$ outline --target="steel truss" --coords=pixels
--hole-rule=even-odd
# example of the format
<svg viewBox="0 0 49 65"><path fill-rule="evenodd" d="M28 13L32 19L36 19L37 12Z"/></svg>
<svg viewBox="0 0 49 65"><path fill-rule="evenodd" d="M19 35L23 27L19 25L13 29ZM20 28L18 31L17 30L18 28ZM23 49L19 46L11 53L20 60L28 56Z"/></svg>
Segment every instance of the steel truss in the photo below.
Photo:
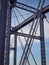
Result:
<svg viewBox="0 0 49 65"><path fill-rule="evenodd" d="M35 16L37 19L37 14L34 14L28 18L21 23L17 26L11 30L11 33L14 33L15 31L20 29L26 25L32 22ZM44 14L48 12L49 12L49 5L45 7L42 9L42 14Z"/></svg>
<svg viewBox="0 0 49 65"><path fill-rule="evenodd" d="M42 43L40 44L41 45L41 65L46 65L46 57L45 57L46 55L45 55L45 41L44 41L44 22L43 22L44 17L43 16L45 16L45 13L49 12L49 5L43 8L42 8L42 10L36 9L36 8L27 5L19 2L15 2L15 1L14 2L16 3L11 3L8 0L4 0L2 2L3 5L2 5L3 8L1 8L1 11L0 11L2 16L0 16L0 20L1 20L1 25L0 25L0 29L2 33L0 33L1 35L0 36L1 45L0 45L1 47L0 47L0 51L1 53L0 53L0 65L9 65L9 52L10 52L10 50L14 50L14 65L17 65L17 36L23 36L24 38L27 37L28 39L30 38L30 41L29 44L31 44L31 41L32 39L37 39L37 40L40 40L40 43ZM17 26L11 29L11 8L16 7L30 12L35 13L31 16L25 20L23 22L16 26ZM39 24L40 23L40 36L35 36L33 35L35 31L34 31L36 29L36 25L38 24L36 23L33 31L33 34L32 35L31 34L26 34L26 33L17 32L19 29L23 28L25 26L30 23L33 22L34 19L40 18ZM22 55L22 59L20 60L20 64L19 65L25 65L26 64L26 61L29 63L28 58L30 52L28 52L29 51L29 48L30 48L31 51L31 48L30 47L32 46L28 45L28 47L26 48L27 49L25 53L23 53L23 55ZM14 41L16 42L14 43L14 48L10 48L10 35L13 34L15 35L15 40ZM37 12L36 12L38 10L38 12L42 14L42 16L41 15L38 17ZM32 56L34 60L36 65L37 65L37 64L32 54ZM3 16L3 12L4 12L4 16ZM4 16L5 16L5 19L4 19ZM25 51L25 48L24 48L24 51ZM35 10L35 12L33 10ZM1 28L3 26L3 28ZM7 29L5 30L5 28ZM5 32L7 33L5 34ZM2 41L2 39L4 40ZM25 41L28 42L28 41ZM4 10L4 9L6 9ZM2 22L2 21L4 21ZM23 55L25 55L23 56ZM10 3L10 4L9 3ZM6 4L6 5L5 5ZM5 21L6 21L6 22ZM4 22L5 22L5 23ZM30 46L30 47L29 47ZM2 50L2 51L1 50ZM32 52L31 52L32 53ZM28 54L28 55L27 54ZM27 60L26 59L27 59ZM22 61L22 62L21 62Z"/></svg>

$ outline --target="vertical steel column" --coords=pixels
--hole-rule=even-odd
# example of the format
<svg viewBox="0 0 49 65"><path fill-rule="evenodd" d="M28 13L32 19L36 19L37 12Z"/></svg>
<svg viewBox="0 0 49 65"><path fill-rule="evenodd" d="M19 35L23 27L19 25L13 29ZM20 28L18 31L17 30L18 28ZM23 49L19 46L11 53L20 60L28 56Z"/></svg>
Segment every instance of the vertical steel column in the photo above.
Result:
<svg viewBox="0 0 49 65"><path fill-rule="evenodd" d="M0 65L4 65L4 54L5 42L5 34L6 26L6 22L7 10L7 1L9 0L0 0Z"/></svg>
<svg viewBox="0 0 49 65"><path fill-rule="evenodd" d="M17 65L17 34L15 32L15 36L14 45L14 65Z"/></svg>
<svg viewBox="0 0 49 65"><path fill-rule="evenodd" d="M1 10L1 0L0 1L0 12Z"/></svg>
<svg viewBox="0 0 49 65"><path fill-rule="evenodd" d="M40 41L41 45L40 43L41 47L41 65L46 65L46 61L45 52L45 46L44 35L44 26L43 17L41 17L40 20L40 32L41 40Z"/></svg>
<svg viewBox="0 0 49 65"><path fill-rule="evenodd" d="M11 5L9 1L8 2L7 11L7 15L6 26L5 39L5 46L4 59L4 65L9 65L9 56L10 44L10 34L11 22Z"/></svg>

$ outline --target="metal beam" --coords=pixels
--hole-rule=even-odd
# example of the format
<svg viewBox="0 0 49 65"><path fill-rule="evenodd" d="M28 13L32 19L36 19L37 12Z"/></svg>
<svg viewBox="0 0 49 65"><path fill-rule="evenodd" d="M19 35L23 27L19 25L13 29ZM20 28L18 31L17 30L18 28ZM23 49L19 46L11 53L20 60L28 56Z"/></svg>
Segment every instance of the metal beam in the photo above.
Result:
<svg viewBox="0 0 49 65"><path fill-rule="evenodd" d="M34 17L37 18L37 14L34 14L28 18L18 25L11 30L12 34L13 33L18 30L25 26L26 25L33 21ZM49 12L49 5L47 6L42 9L42 13L44 14L48 12Z"/></svg>
<svg viewBox="0 0 49 65"><path fill-rule="evenodd" d="M41 37L40 36L36 36L32 35L34 36L24 33L17 32L16 35L19 36L28 37L28 35L30 39L32 36L32 38L40 40Z"/></svg>
<svg viewBox="0 0 49 65"><path fill-rule="evenodd" d="M13 4L17 1L15 0L10 0L10 3Z"/></svg>
<svg viewBox="0 0 49 65"><path fill-rule="evenodd" d="M6 26L5 39L5 43L4 56L4 65L9 65L9 58L10 46L10 34L11 22L11 5L9 1L8 1L7 5L8 3L7 10L7 15L6 22ZM6 4L6 3L5 2L5 4ZM3 40L2 39L2 41L3 41Z"/></svg>
<svg viewBox="0 0 49 65"><path fill-rule="evenodd" d="M41 65L46 65L46 60L45 49L45 45L44 34L44 22L42 16L40 19L40 32L41 40L40 41L41 45L40 43L41 51Z"/></svg>
<svg viewBox="0 0 49 65"><path fill-rule="evenodd" d="M12 7L16 7L24 10L29 12L36 13L32 10L35 10L36 12L37 9L28 5L27 5L23 3L17 2L13 4Z"/></svg>
<svg viewBox="0 0 49 65"><path fill-rule="evenodd" d="M14 50L16 48L11 47L13 48L10 48L10 50Z"/></svg>
<svg viewBox="0 0 49 65"><path fill-rule="evenodd" d="M14 46L14 65L17 65L17 35L15 34Z"/></svg>
<svg viewBox="0 0 49 65"><path fill-rule="evenodd" d="M0 65L4 65L4 54L5 42L5 35L6 23L7 11L7 4L8 0L0 0L1 1L0 4L1 5L0 8Z"/></svg>

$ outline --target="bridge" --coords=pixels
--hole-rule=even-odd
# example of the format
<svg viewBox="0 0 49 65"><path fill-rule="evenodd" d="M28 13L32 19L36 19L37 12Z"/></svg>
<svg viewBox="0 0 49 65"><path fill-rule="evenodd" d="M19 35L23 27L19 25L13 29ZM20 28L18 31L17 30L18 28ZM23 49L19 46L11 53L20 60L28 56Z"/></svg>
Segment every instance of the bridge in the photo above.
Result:
<svg viewBox="0 0 49 65"><path fill-rule="evenodd" d="M17 41L18 35L19 37L19 39L18 39L21 45L23 52L20 60L19 65L27 65L28 62L28 65L30 65L29 59L28 58L30 54L30 52L35 63L35 65L38 65L35 59L33 54L32 53L31 49L34 42L34 39L39 40L40 40L40 46L41 52L40 50L41 54L41 65L46 65L46 56L45 47L45 43L44 28L44 20L45 18L48 23L49 23L47 19L46 15L49 11L49 5L45 6L44 5L46 0L39 0L38 7L36 8L31 6L18 1L19 0L0 0L0 65L9 65L10 59L10 50L13 50L14 52L13 65L17 65L17 51L18 53L17 48L17 43L18 45ZM11 18L12 14L12 10L15 8L16 9L17 8L31 13L32 15L25 19L21 13L17 10L20 15L21 15L24 20L21 22L19 22L19 19L18 19L16 14L15 15L16 19L17 17L17 21L18 25L14 26L11 26L11 22L12 22ZM26 26L29 25L30 27L29 33L24 33L22 28L24 28ZM14 47L10 47L11 35L14 35ZM20 36L24 37L25 43L26 43L24 48L22 42L22 41L20 37ZM36 37L36 35L38 28L39 26L40 31L39 29L40 33L39 34L41 35L37 35ZM18 31L21 30L21 32ZM17 13L18 12L14 12L16 13ZM31 22L31 27L30 25Z"/></svg>

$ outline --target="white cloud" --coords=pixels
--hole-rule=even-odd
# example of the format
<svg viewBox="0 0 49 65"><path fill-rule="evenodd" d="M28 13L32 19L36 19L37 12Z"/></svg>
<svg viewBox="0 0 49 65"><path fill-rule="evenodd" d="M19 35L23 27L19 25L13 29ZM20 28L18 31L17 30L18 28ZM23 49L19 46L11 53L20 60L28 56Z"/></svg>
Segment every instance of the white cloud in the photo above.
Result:
<svg viewBox="0 0 49 65"><path fill-rule="evenodd" d="M11 35L10 38L10 46L13 47L14 45L14 35Z"/></svg>
<svg viewBox="0 0 49 65"><path fill-rule="evenodd" d="M45 28L44 29L45 31L44 30L45 36L45 38L49 38L49 22L48 24L45 20L44 25Z"/></svg>

